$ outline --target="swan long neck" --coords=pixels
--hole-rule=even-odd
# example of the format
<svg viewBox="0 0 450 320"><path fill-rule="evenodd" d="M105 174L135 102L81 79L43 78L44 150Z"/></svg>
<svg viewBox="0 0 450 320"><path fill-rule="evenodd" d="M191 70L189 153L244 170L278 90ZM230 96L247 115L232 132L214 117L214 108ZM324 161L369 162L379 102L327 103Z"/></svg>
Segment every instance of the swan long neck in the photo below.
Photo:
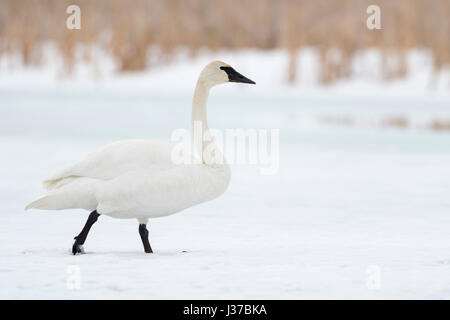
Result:
<svg viewBox="0 0 450 320"><path fill-rule="evenodd" d="M209 85L200 77L197 83L195 90L193 99L191 120L192 132L192 137L196 154L205 165L204 155L207 148L214 148L215 152L220 152L212 138L208 127L207 118L207 102L211 86ZM224 161L222 154L217 155Z"/></svg>
<svg viewBox="0 0 450 320"><path fill-rule="evenodd" d="M210 89L211 88L199 79L195 89L192 107L192 118L191 116L192 124L192 133L194 137L194 133L195 126L201 123L203 132L209 131L207 120L207 102L209 94Z"/></svg>

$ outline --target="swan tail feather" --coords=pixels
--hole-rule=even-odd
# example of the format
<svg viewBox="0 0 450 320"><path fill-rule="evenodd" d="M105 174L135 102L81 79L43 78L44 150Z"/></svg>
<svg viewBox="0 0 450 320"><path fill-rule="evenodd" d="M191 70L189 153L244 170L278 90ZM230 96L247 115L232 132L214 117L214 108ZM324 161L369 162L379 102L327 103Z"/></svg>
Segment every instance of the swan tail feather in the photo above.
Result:
<svg viewBox="0 0 450 320"><path fill-rule="evenodd" d="M33 201L26 206L25 209L26 210L33 208L36 209L57 210L60 208L57 204L58 201L54 201L56 200L54 196L50 195L44 195Z"/></svg>
<svg viewBox="0 0 450 320"><path fill-rule="evenodd" d="M95 210L97 203L94 193L94 186L97 181L95 179L81 178L73 178L70 183L66 181L61 185L62 180L57 182L60 186L52 185L52 189L42 196L33 201L26 206L25 210L31 209L31 208L47 210L57 210L81 208L88 210Z"/></svg>
<svg viewBox="0 0 450 320"><path fill-rule="evenodd" d="M42 185L44 190L49 191L57 189L62 187L78 179L78 180L82 178L83 177L75 176L67 176L67 177L51 179L43 181Z"/></svg>
<svg viewBox="0 0 450 320"><path fill-rule="evenodd" d="M58 183L59 179L57 180L49 180L43 181L42 185L44 190L48 190L47 191L54 189L55 185Z"/></svg>

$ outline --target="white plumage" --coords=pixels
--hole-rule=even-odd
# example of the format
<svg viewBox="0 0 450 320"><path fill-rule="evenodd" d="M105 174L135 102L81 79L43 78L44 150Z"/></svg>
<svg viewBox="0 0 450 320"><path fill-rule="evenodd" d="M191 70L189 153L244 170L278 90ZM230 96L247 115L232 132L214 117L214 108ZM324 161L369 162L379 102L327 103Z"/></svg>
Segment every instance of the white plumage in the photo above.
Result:
<svg viewBox="0 0 450 320"><path fill-rule="evenodd" d="M216 198L224 192L229 184L230 172L227 163L208 164L203 161L198 164L174 164L171 158L172 144L150 140L126 140L110 144L89 155L84 159L63 169L44 182L45 194L29 204L26 208L57 210L79 208L92 211L96 210L100 214L118 218L135 218L145 224L149 218L165 216L175 213L194 205ZM253 82L234 71L229 65L219 61L214 61L206 66L200 74L195 91L192 108L192 121L200 121L204 131L208 132L206 117L206 104L210 88L218 84L231 81L249 83ZM204 146L197 144L197 155L201 160Z"/></svg>

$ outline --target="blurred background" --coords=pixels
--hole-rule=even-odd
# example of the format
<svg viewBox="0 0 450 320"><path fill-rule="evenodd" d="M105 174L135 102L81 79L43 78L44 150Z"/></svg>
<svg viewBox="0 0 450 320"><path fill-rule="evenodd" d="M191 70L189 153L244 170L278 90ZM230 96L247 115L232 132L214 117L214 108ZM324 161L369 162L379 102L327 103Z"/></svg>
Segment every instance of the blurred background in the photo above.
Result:
<svg viewBox="0 0 450 320"><path fill-rule="evenodd" d="M449 298L450 152L450 0L310 0L140 0L130 1L0 0L0 243L0 297L5 298L347 298ZM57 169L110 142L130 138L155 138L169 140L173 129L189 128L192 95L199 72L210 60L223 60L256 82L256 86L229 84L212 89L208 111L210 128L280 129L280 170L275 176L261 176L256 166L234 166L230 189L220 199L150 223L150 232L156 253L152 258L142 258L134 221L103 219L87 242L91 255L72 257L67 252L86 217L76 210L64 212L23 212L23 207L41 193L40 182ZM69 291L66 286L66 265L80 265L83 278L82 291ZM72 31L66 27L68 5L79 5L81 12L81 29ZM367 7L374 4L381 8L381 29L367 29ZM366 285L370 265L382 271L382 286L374 289ZM177 254L184 249L190 254Z"/></svg>
<svg viewBox="0 0 450 320"><path fill-rule="evenodd" d="M367 99L383 96L409 98L413 101L402 103L402 110L397 109L380 116L369 115L365 120L336 107L333 114L312 115L310 123L347 126L353 125L407 128L424 128L437 131L450 131L450 121L446 110L436 108L423 110L422 119L413 118L411 112L419 98L443 99L446 104L450 89L449 69L450 61L450 3L445 0L424 1L420 0L377 1L381 14L381 29L368 29L366 22L370 15L366 11L372 1L338 0L325 1L219 0L213 1L191 0L138 0L131 3L120 0L103 1L1 0L0 5L0 89L11 91L70 92L147 93L178 95L182 93L190 95L199 71L209 60L222 59L257 78L258 86L250 92L247 88L231 89L245 95L293 95L301 99L308 96L312 98L334 95L359 96ZM65 26L70 14L65 11L72 4L79 5L81 12L81 29L70 29Z"/></svg>
<svg viewBox="0 0 450 320"><path fill-rule="evenodd" d="M381 56L380 71L384 79L407 76L408 72L407 56L411 49L425 49L431 56L434 76L450 64L450 24L449 20L450 4L447 0L401 0L397 1L381 0L376 3L382 10L382 30L370 30L365 27L367 18L366 9L374 1L336 0L321 0L317 1L295 0L274 1L270 0L217 0L213 1L195 0L138 0L131 3L121 0L78 1L26 0L3 0L0 7L1 55L20 54L23 65L38 65L42 63L43 46L51 41L64 60L68 71L72 70L77 61L76 50L81 46L95 46L105 51L116 61L119 72L143 70L171 62L180 48L186 49L191 57L195 57L202 49L235 51L245 49L268 50L281 49L287 51L286 78L290 83L297 80L297 53L301 48L312 47L317 51L320 67L317 71L320 82L325 84L353 76L352 61L364 50L377 48ZM82 28L76 32L63 27L67 17L66 8L71 4L78 4L82 10ZM81 58L93 59L88 53Z"/></svg>

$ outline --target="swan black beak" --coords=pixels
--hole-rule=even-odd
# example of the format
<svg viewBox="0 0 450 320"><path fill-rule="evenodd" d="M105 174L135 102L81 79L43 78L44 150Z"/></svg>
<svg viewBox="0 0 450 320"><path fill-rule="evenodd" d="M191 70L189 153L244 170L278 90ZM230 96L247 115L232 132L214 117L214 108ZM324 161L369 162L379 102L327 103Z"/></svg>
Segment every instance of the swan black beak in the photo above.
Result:
<svg viewBox="0 0 450 320"><path fill-rule="evenodd" d="M231 67L227 67L221 66L220 69L226 72L228 76L229 82L247 83L250 84L256 84L255 82L247 78L241 74L239 73Z"/></svg>

